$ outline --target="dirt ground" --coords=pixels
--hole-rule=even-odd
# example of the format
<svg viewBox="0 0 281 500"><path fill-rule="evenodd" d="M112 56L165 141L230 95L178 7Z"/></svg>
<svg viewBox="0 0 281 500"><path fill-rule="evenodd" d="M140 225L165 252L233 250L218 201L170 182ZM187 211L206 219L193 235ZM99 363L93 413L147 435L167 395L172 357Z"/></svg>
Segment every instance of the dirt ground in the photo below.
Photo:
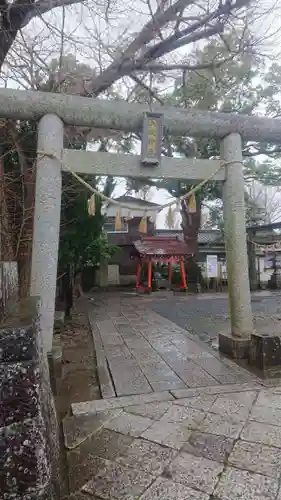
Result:
<svg viewBox="0 0 281 500"><path fill-rule="evenodd" d="M96 365L96 359L92 337L88 321L87 312L90 302L83 299L78 299L75 303L71 319L66 319L64 330L61 336L61 343L63 356L62 379L63 406L66 414L69 409L71 403L97 399L100 399L100 395Z"/></svg>

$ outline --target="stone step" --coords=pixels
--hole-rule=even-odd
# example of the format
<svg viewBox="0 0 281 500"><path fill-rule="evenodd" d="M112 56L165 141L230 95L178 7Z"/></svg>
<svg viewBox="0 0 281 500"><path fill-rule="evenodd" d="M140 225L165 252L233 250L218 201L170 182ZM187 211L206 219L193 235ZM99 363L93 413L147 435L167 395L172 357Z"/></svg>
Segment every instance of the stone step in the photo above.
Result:
<svg viewBox="0 0 281 500"><path fill-rule="evenodd" d="M175 400L171 393L167 391L156 393L155 391L148 394L144 394L129 396L124 396L108 399L89 401L82 402L76 403L72 403L71 407L72 415L77 417L80 416L94 415L100 412L121 408L129 406L149 403L154 402L168 401Z"/></svg>
<svg viewBox="0 0 281 500"><path fill-rule="evenodd" d="M100 500L96 497L92 497L94 496L88 497L90 496L84 493L78 491L68 496L63 498L62 500L96 500Z"/></svg>
<svg viewBox="0 0 281 500"><path fill-rule="evenodd" d="M64 442L66 450L72 450L76 448L84 442L88 437L92 436L100 430L105 424L107 422L117 416L121 411L121 409L112 409L114 410L102 411L97 414L88 416L89 415L75 416L67 415L63 420L63 426Z"/></svg>
<svg viewBox="0 0 281 500"><path fill-rule="evenodd" d="M184 389L165 391L157 393L143 394L138 395L117 397L113 399L88 401L76 403L72 403L71 407L72 415L76 417L81 416L85 416L96 415L97 413L120 408L124 408L130 406L156 402L169 401L182 398L193 397L208 394L219 394L241 392L262 389L262 383L246 383L244 384L222 385Z"/></svg>

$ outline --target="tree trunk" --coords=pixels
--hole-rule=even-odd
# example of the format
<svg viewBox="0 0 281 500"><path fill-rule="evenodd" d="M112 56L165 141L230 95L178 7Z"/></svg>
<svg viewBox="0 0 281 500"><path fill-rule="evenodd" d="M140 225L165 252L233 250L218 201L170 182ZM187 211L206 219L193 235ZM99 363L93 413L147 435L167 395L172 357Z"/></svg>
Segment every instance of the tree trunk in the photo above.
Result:
<svg viewBox="0 0 281 500"><path fill-rule="evenodd" d="M5 149L4 147L6 135L6 130L4 127L0 132L0 215L1 213L0 222L0 260L5 261L11 261L15 260L14 243L14 233L10 222L9 211L9 198L7 195L5 187L5 172L3 154Z"/></svg>
<svg viewBox="0 0 281 500"><path fill-rule="evenodd" d="M33 231L34 205L35 183L35 175L32 167L25 162L23 170L22 183L23 188L22 191L22 205L21 224L18 239L18 250L17 254L18 258L19 284L19 289L20 297L27 297L30 292L31 264Z"/></svg>
<svg viewBox="0 0 281 500"><path fill-rule="evenodd" d="M186 262L186 270L187 274L188 290L193 292L197 292L197 284L202 281L201 270L197 263L199 250L198 243L198 235L200 227L201 221L201 204L200 200L196 199L196 210L194 213L190 213L188 209L188 203L185 199L181 203L182 227L183 231L184 239L188 247L189 255Z"/></svg>

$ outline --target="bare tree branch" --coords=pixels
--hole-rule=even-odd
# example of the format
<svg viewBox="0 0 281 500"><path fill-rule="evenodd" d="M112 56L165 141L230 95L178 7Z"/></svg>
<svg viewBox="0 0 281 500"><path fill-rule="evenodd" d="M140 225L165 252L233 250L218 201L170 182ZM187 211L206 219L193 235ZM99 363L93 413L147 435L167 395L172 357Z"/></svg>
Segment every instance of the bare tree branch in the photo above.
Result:
<svg viewBox="0 0 281 500"><path fill-rule="evenodd" d="M209 63L203 64L197 64L191 65L183 63L173 64L153 64L153 63L145 65L142 69L138 68L134 70L138 72L143 71L149 71L153 73L159 73L167 71L175 71L173 70L188 71L201 70L208 69L217 68L226 62L225 60L217 62L213 61Z"/></svg>
<svg viewBox="0 0 281 500"><path fill-rule="evenodd" d="M206 26L210 20L221 18L227 14L231 13L233 9L238 9L249 4L251 0L238 0L234 3L228 1L224 4L221 3L212 15L205 16L194 24L151 47L146 48L147 44L156 38L160 28L177 18L178 13L195 2L191 0L179 0L164 12L160 13L147 23L138 35L122 54L122 56L109 65L107 69L98 76L93 83L92 95L96 96L108 88L121 76L127 75L136 69L141 69L148 63L180 47L202 39L206 39L214 35L223 31L224 24L221 20L211 27ZM135 55L141 50L145 51L142 56L134 59ZM205 27L206 28L197 32L196 29Z"/></svg>
<svg viewBox="0 0 281 500"><path fill-rule="evenodd" d="M26 15L22 24L21 27L22 28L28 25L31 20L35 17L40 17L44 14L59 7L65 7L70 6L77 3L83 3L84 0L51 0L53 1L45 0L39 0L39 1L33 4L33 7L31 11Z"/></svg>

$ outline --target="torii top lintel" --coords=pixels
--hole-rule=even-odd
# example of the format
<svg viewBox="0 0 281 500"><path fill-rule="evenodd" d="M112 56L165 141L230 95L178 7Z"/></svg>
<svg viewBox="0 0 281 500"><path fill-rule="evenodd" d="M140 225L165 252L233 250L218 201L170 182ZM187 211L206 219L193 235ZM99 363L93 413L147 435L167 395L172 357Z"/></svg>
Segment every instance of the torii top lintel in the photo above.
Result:
<svg viewBox="0 0 281 500"><path fill-rule="evenodd" d="M144 112L151 111L143 104L129 103L125 101L114 101L71 95L9 89L2 88L0 92L0 118L21 119L25 120L42 118L45 114L54 114L60 117L66 125L138 132L142 129ZM267 117L242 115L194 110L185 110L173 107L154 106L153 111L163 113L165 130L172 135L181 135L223 138L232 133L239 133L245 140L260 141L281 144L281 120Z"/></svg>

